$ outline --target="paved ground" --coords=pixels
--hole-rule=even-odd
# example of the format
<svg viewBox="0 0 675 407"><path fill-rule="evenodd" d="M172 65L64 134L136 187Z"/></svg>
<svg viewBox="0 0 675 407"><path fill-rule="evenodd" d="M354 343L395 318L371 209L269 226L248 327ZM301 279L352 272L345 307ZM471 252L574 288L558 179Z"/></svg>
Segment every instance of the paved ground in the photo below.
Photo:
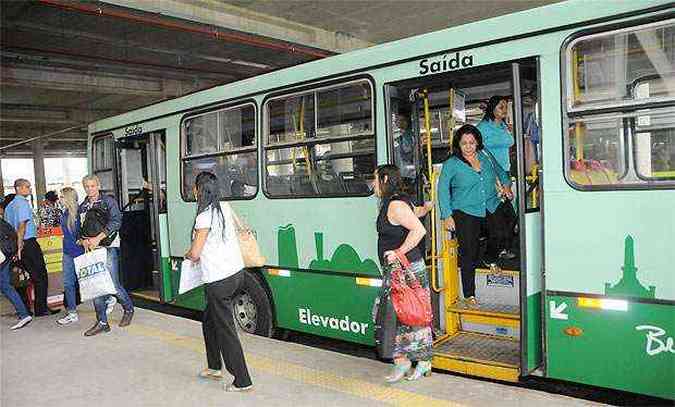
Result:
<svg viewBox="0 0 675 407"><path fill-rule="evenodd" d="M568 406L599 405L587 401L478 380L437 373L418 382L409 382L387 385L381 379L391 366L377 361L354 357L302 345L242 334L242 341L255 385L254 393L234 394L223 392L221 383L199 379L196 375L205 363L200 322L139 309L132 325L123 329L116 327L122 311L118 305L115 311L112 332L91 338L82 337L82 332L94 323L94 315L90 306L81 306L80 323L61 328L54 323L58 316L38 318L24 329L13 332L7 329L14 321L9 303L3 298L0 304L0 341L1 359L0 406L60 407L205 406L355 406L364 407L390 404L412 406Z"/></svg>

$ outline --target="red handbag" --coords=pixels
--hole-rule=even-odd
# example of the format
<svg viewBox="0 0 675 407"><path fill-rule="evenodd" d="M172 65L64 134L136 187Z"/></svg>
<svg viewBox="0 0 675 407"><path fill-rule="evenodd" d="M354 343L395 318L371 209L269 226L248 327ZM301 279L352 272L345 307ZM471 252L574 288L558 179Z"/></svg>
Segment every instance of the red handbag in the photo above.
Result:
<svg viewBox="0 0 675 407"><path fill-rule="evenodd" d="M405 255L397 253L398 261L391 264L391 273L392 277L391 290L391 298L398 320L402 323L409 326L430 326L432 319L431 301L429 290L422 288L419 282L410 269L410 264ZM407 274L412 283L407 282L405 277Z"/></svg>

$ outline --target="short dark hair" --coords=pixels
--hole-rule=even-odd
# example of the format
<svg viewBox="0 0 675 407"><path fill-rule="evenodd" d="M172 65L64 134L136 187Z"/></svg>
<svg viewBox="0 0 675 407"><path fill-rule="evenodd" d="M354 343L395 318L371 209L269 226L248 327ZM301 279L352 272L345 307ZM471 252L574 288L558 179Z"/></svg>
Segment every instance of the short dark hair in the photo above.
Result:
<svg viewBox="0 0 675 407"><path fill-rule="evenodd" d="M54 191L48 191L45 195L45 199L48 201L52 203L55 203L57 200L58 202L58 196L56 192Z"/></svg>
<svg viewBox="0 0 675 407"><path fill-rule="evenodd" d="M391 198L396 195L404 195L403 183L401 177L399 168L395 165L391 164L384 164L377 167L376 170L377 177L376 182L378 182L383 199ZM385 182L385 177L387 178Z"/></svg>
<svg viewBox="0 0 675 407"><path fill-rule="evenodd" d="M26 180L28 179L19 178L14 181L14 185L13 185L15 189L21 186L26 185L30 185L30 181Z"/></svg>
<svg viewBox="0 0 675 407"><path fill-rule="evenodd" d="M481 133L477 127L470 124L466 124L457 129L453 137L452 146L452 155L453 155L462 160L465 161L462 154L460 146L460 142L463 135L468 134L472 134L476 140L477 146L477 151L483 150L484 146Z"/></svg>
<svg viewBox="0 0 675 407"><path fill-rule="evenodd" d="M497 105L503 100L507 100L507 97L502 95L496 95L491 97L488 101L486 108L485 113L482 120L486 120L493 121L495 120L494 111Z"/></svg>

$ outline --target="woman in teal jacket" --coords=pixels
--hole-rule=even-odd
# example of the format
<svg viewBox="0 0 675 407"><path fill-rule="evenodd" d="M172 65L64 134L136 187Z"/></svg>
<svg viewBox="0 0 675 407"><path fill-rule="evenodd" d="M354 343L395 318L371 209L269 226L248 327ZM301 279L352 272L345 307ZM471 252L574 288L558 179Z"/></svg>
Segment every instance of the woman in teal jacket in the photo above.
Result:
<svg viewBox="0 0 675 407"><path fill-rule="evenodd" d="M443 165L437 188L441 215L445 229L456 232L459 245L459 260L464 298L471 304L476 304L475 291L475 269L479 260L479 239L482 226L486 225L489 231L488 242L488 257L495 259L498 248L498 242L502 240L505 231L500 218L495 213L501 201L496 188L497 177L504 187L504 193L511 199L510 180L506 171L494 162L484 148L481 132L475 126L467 124L457 130L453 138L451 157Z"/></svg>
<svg viewBox="0 0 675 407"><path fill-rule="evenodd" d="M493 154L497 162L507 173L510 172L510 159L509 150L514 144L514 139L511 133L511 129L506 122L506 118L508 114L508 100L503 96L492 96L489 100L483 118L476 127L479 129L483 138L483 143L486 150Z"/></svg>

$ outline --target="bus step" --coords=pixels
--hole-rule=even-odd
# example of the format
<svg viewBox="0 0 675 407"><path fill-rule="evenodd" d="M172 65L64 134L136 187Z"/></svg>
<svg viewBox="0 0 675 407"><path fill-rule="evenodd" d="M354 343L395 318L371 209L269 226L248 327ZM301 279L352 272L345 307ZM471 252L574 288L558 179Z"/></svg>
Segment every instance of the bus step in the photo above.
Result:
<svg viewBox="0 0 675 407"><path fill-rule="evenodd" d="M484 274L499 275L501 274L505 276L513 277L517 277L520 275L520 271L515 269L497 268L480 267L475 269L475 272Z"/></svg>
<svg viewBox="0 0 675 407"><path fill-rule="evenodd" d="M498 304L480 303L476 305L470 305L463 301L459 301L448 307L447 311L456 313L474 315L478 315L488 317L492 317L504 319L516 320L520 320L520 312L519 307L514 305Z"/></svg>
<svg viewBox="0 0 675 407"><path fill-rule="evenodd" d="M517 382L519 374L518 364L519 360L519 342L514 340L467 332L459 332L453 336L442 340L434 345L433 367L438 369L482 377L513 382Z"/></svg>

